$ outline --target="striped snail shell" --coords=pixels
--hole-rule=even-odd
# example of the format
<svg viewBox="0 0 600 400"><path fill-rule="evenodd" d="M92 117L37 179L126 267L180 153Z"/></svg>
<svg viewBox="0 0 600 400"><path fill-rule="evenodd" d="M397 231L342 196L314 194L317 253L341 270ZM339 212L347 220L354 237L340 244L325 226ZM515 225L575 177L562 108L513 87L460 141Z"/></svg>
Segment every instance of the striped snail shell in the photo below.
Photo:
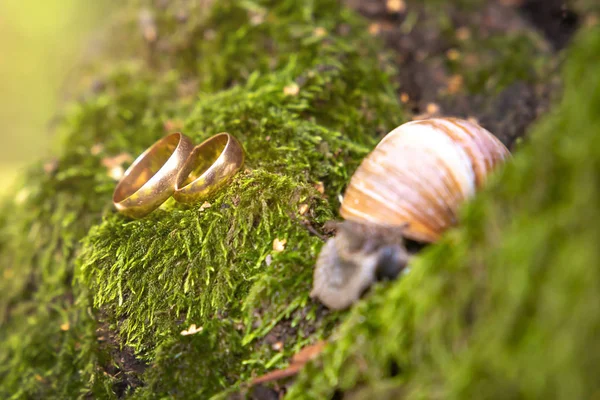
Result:
<svg viewBox="0 0 600 400"><path fill-rule="evenodd" d="M340 213L345 219L387 225L399 225L408 224L403 236L417 241L428 242L436 241L446 229L456 224L459 207L481 187L489 173L509 156L509 151L497 138L480 126L470 121L453 118L436 118L408 122L390 132L363 161L352 177L342 203Z"/></svg>
<svg viewBox="0 0 600 400"><path fill-rule="evenodd" d="M409 264L413 254L406 249L404 238L426 243L436 241L446 229L456 224L460 205L482 186L490 172L510 155L505 146L488 131L473 122L454 118L438 118L408 122L391 131L363 161L352 177L341 205L341 215L346 219L339 227L335 237L329 239L322 249L315 268L311 296L332 309L342 309L351 305L377 280L394 278Z"/></svg>

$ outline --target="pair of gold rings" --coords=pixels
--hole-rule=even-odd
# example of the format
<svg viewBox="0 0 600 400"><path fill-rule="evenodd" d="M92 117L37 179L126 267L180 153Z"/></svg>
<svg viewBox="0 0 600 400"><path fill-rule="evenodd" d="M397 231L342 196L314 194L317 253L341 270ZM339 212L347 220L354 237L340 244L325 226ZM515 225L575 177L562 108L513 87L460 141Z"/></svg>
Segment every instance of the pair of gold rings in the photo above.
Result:
<svg viewBox="0 0 600 400"><path fill-rule="evenodd" d="M133 218L142 218L157 208L172 196L180 203L192 203L204 200L225 185L241 168L244 162L244 150L238 140L228 133L220 133L206 140L195 147L190 139L181 133L173 133L159 140L140 155L126 171L113 193L113 203L119 212Z"/></svg>

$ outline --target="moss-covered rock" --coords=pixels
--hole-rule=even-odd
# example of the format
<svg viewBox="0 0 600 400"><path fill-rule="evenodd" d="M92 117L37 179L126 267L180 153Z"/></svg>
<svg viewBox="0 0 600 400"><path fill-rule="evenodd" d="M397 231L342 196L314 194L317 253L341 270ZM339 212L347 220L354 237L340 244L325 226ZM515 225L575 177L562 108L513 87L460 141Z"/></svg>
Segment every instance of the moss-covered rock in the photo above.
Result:
<svg viewBox="0 0 600 400"><path fill-rule="evenodd" d="M132 2L116 17L105 61L94 65L93 85L68 107L58 130L56 157L33 166L0 210L0 393L1 398L206 398L235 392L253 376L286 365L289 356L308 343L329 336L340 320L344 320L322 362L309 368L289 395L324 395L362 385L366 393L410 393L427 397L461 396L483 390L493 396L499 387L527 397L545 393L544 381L564 373L582 394L593 386L586 380L595 365L569 336L576 330L591 335L583 341L593 348L594 317L584 321L585 305L594 306L590 285L594 282L593 257L585 245L595 230L578 225L580 204L595 199L595 190L576 191L579 176L595 178L595 166L574 159L592 160L596 150L592 133L595 77L580 67L599 53L577 51L571 64L570 89L553 119L538 127L538 136L486 193L465 214L466 225L422 256L406 279L381 287L349 313L329 313L309 299L313 264L322 242L313 232L337 216L338 198L354 168L382 134L410 118L397 101L389 59L362 19L335 1L218 1L210 5L181 2ZM197 142L224 130L236 135L247 151L247 168L207 204L185 207L171 201L145 219L132 221L117 214L111 207L113 165L122 152L134 157L167 132L181 130ZM560 346L551 361L527 375L529 363L546 361L530 343ZM521 75L504 70L487 72L495 82L507 82L501 77ZM567 241L569 223L581 230L582 241ZM565 318L570 307L574 323L552 331L553 324ZM273 240L287 240L284 251L274 252ZM192 335L181 335L192 323L203 329ZM580 76L587 76L586 91L576 92ZM574 264L570 275L558 275L566 262ZM597 50L599 44L588 38L582 47ZM582 295L567 298L569 284ZM580 141L571 140L565 131L580 135ZM579 368L586 359L592 369ZM523 387L524 378L537 383ZM558 170L563 180L552 179ZM564 127L548 135L555 125ZM493 364L488 358L501 353ZM585 97L586 107L576 106ZM536 190L527 190L536 179ZM547 242L548 252L538 250Z"/></svg>
<svg viewBox="0 0 600 400"><path fill-rule="evenodd" d="M377 57L379 48L356 16L333 1L299 4L292 1L259 4L227 1L215 4L199 21L190 9L186 19L171 9L143 9L141 40L128 42L131 51L147 50L139 60L114 61L95 82L94 91L70 107L61 126L57 160L34 167L24 179L17 198L7 202L2 211L2 269L0 381L3 397L72 397L78 393L103 397L120 396L143 384L136 395L145 396L186 394L207 397L268 368L284 364L286 357L313 337L327 334L335 315L315 323L317 305L308 301L312 263L321 242L306 226L319 226L334 216L338 195L352 170L380 134L391 128L404 115ZM111 210L110 198L114 185L106 166L122 151L134 155L176 126L197 142L220 131L228 131L241 140L247 152L247 169L206 206L183 207L171 202L144 220L130 221ZM293 336L279 352L260 339L284 318ZM140 9L126 10L123 24L115 29L116 40L127 34L137 38L137 27L128 16ZM188 338L179 334L193 323L204 330ZM273 240L287 240L285 251L274 253ZM314 186L321 181L326 190L323 195ZM119 55L122 46L112 47L113 54Z"/></svg>

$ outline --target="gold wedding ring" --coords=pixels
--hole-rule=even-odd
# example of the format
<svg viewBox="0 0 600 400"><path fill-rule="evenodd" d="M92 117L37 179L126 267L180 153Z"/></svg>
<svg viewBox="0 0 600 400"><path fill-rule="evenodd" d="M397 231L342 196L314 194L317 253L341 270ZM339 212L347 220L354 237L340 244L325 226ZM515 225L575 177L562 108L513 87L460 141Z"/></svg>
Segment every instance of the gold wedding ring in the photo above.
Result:
<svg viewBox="0 0 600 400"><path fill-rule="evenodd" d="M115 189L113 196L113 203L119 212L133 218L141 218L153 211L168 199L174 193L178 174L193 149L193 145L190 139L181 133L173 133L159 140L140 155L127 170Z"/></svg>
<svg viewBox="0 0 600 400"><path fill-rule="evenodd" d="M177 201L184 203L193 203L206 199L226 184L241 168L244 162L244 151L239 141L228 133L220 133L206 140L194 148L178 174L175 189L173 196Z"/></svg>

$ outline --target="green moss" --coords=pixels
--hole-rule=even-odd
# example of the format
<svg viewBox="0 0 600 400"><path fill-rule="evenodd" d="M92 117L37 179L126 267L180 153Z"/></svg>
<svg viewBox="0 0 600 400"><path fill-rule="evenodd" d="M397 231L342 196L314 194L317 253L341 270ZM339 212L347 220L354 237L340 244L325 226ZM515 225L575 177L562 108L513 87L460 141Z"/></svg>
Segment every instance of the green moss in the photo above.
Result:
<svg viewBox="0 0 600 400"><path fill-rule="evenodd" d="M201 19L191 12L183 23L173 10L150 9L161 43L139 40L131 15L137 15L137 8L127 10L122 26L115 28L116 41L129 31L128 47L143 55L139 60L113 61L94 82L94 90L69 107L61 123L55 165L37 166L23 178L18 201L10 201L3 207L0 234L3 280L0 307L3 324L0 330L0 393L5 397L72 397L76 394L107 397L131 394L141 380L146 385L135 392L140 398L179 393L209 396L270 368L283 365L288 356L312 338L326 335L337 317L333 314L315 324L317 306L308 300L312 263L321 242L303 224L310 223L317 227L334 217L338 195L352 170L380 135L404 117L376 55L378 48L357 18L333 1L260 3L217 2ZM211 208L183 207L170 202L146 219L131 222L112 211L110 198L114 185L102 161L123 151L136 155L178 123L196 143L218 131L228 131L240 139L248 152L247 167L228 188L210 200ZM260 339L281 321L297 336L278 353ZM186 338L179 333L193 323L203 327L203 332ZM287 239L286 250L276 255L271 248L274 238ZM284 88L297 84L298 94L286 95ZM322 180L327 195L320 194L313 185ZM298 213L302 203L310 206L305 216ZM336 33L341 24L351 29L343 35ZM126 361L122 355L131 352L137 359Z"/></svg>
<svg viewBox="0 0 600 400"><path fill-rule="evenodd" d="M307 368L289 393L289 398L328 398L337 390L351 392L359 398L393 398L397 395L410 398L589 398L598 393L600 311L598 307L599 258L596 243L600 233L596 222L600 217L592 205L600 201L597 181L600 174L600 142L597 134L600 100L600 77L592 67L600 61L600 31L597 27L577 37L566 66L564 99L554 112L535 127L530 142L521 148L504 170L494 177L489 187L464 209L462 227L448 233L441 242L428 249L413 265L409 274L393 284L382 286L353 309L320 361Z"/></svg>
<svg viewBox="0 0 600 400"><path fill-rule="evenodd" d="M14 201L3 207L2 216L0 263L2 272L0 283L0 340L2 344L0 354L0 394L4 397L46 397L53 394L59 397L78 391L81 384L77 379L80 370L89 376L101 354L95 351L94 324L85 307L73 308L73 296L70 289L73 276L73 265L80 239L105 206L95 195L113 184L104 176L97 175L97 161L73 152L59 161L57 169L51 176L37 166L26 175ZM102 382L102 376L89 384L90 390ZM60 329L66 324L74 327L65 332Z"/></svg>

